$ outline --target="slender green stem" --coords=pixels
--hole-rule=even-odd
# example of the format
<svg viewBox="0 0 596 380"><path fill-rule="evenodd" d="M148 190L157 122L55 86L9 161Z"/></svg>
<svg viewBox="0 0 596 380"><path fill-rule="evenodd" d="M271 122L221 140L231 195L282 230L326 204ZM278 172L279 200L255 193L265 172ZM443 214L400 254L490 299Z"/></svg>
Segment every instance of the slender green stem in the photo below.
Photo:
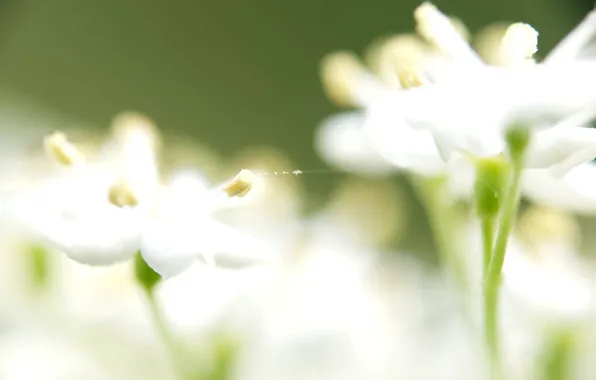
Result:
<svg viewBox="0 0 596 380"><path fill-rule="evenodd" d="M179 343L167 326L162 313L156 301L154 291L145 289L150 309L150 313L159 336L164 344L166 349L169 353L174 369L175 369L180 380L192 379L193 377L186 365L186 352L180 347Z"/></svg>
<svg viewBox="0 0 596 380"><path fill-rule="evenodd" d="M520 192L523 163L521 155L513 164L512 179L504 200L501 211L497 234L492 256L488 268L484 283L485 301L485 333L487 345L492 359L495 363L499 363L498 319L498 300L501 281L501 273L504 261L510 234L516 217L520 199Z"/></svg>
<svg viewBox="0 0 596 380"><path fill-rule="evenodd" d="M426 178L416 177L411 181L423 206L428 216L430 225L441 263L454 278L456 283L462 291L467 291L467 279L465 267L456 244L458 239L457 232L457 225L456 216L454 207L446 197L444 186L444 180L439 178L430 179Z"/></svg>
<svg viewBox="0 0 596 380"><path fill-rule="evenodd" d="M483 250L483 278L486 278L492 256L494 240L495 224L495 218L492 216L486 216L481 219L482 236Z"/></svg>

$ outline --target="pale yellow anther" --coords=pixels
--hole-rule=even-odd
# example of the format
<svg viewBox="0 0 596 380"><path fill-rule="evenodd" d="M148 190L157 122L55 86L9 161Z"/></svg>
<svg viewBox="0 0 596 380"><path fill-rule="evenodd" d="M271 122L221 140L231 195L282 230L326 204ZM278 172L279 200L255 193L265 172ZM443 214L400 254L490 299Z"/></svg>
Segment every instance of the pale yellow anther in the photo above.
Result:
<svg viewBox="0 0 596 380"><path fill-rule="evenodd" d="M138 205L138 199L134 192L126 181L122 180L118 180L109 188L108 193L108 199L110 203L116 206L121 207L132 207Z"/></svg>
<svg viewBox="0 0 596 380"><path fill-rule="evenodd" d="M503 57L502 46L502 40L510 25L505 23L495 23L484 27L474 34L473 44L474 48L486 63L490 65L501 66L506 65L506 57Z"/></svg>
<svg viewBox="0 0 596 380"><path fill-rule="evenodd" d="M501 49L502 53L510 63L523 62L529 59L531 59L538 49L538 32L533 27L528 24L522 23L514 23L508 27L501 41Z"/></svg>
<svg viewBox="0 0 596 380"><path fill-rule="evenodd" d="M246 169L242 169L236 176L225 185L222 190L231 198L234 197L242 197L249 193L252 188L255 181L255 175L251 171Z"/></svg>
<svg viewBox="0 0 596 380"><path fill-rule="evenodd" d="M328 55L322 60L321 67L321 76L324 89L330 99L340 105L345 106L350 106L355 105L356 101L355 87L357 82L362 76L366 75L366 70L360 61L353 53L347 52L337 52Z"/></svg>
<svg viewBox="0 0 596 380"><path fill-rule="evenodd" d="M84 158L78 149L70 142L65 134L61 132L54 132L54 133L44 138L44 146L47 154L63 165L70 166L81 163L83 162Z"/></svg>
<svg viewBox="0 0 596 380"><path fill-rule="evenodd" d="M419 87L427 83L423 76L417 68L413 67L404 66L396 68L396 74L399 81L399 84L402 89L408 89L412 88Z"/></svg>
<svg viewBox="0 0 596 380"><path fill-rule="evenodd" d="M517 235L523 242L531 248L535 248L539 250L540 246L548 245L554 242L561 242L573 245L578 243L581 235L579 225L572 215L552 209L534 206L525 211L520 218L517 225Z"/></svg>
<svg viewBox="0 0 596 380"><path fill-rule="evenodd" d="M430 52L429 46L420 37L415 34L400 34L375 42L369 49L367 53L367 61L371 67L383 81L391 85L408 88L417 83L411 80L413 72L420 71L415 69L423 64L424 60Z"/></svg>
<svg viewBox="0 0 596 380"><path fill-rule="evenodd" d="M366 62L375 71L380 71L382 66L395 65L396 63L413 64L419 64L425 56L429 53L429 47L427 43L420 38L417 34L411 33L395 35L377 40L370 45L366 53Z"/></svg>

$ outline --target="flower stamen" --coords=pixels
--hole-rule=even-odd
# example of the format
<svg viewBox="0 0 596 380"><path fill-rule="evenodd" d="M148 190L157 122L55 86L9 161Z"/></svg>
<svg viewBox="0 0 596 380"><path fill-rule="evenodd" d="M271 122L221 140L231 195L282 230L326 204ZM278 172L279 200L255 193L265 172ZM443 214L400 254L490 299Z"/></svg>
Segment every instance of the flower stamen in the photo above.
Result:
<svg viewBox="0 0 596 380"><path fill-rule="evenodd" d="M233 179L224 186L222 190L231 198L234 197L242 197L249 193L252 188L255 179L255 175L251 171L246 169L242 169Z"/></svg>
<svg viewBox="0 0 596 380"><path fill-rule="evenodd" d="M72 166L83 162L84 158L83 154L70 142L65 134L61 132L55 132L44 138L44 146L47 154L63 165L68 166Z"/></svg>
<svg viewBox="0 0 596 380"><path fill-rule="evenodd" d="M428 82L424 77L420 71L420 70L415 67L409 66L403 66L396 69L397 78L398 78L401 89L408 89L422 86Z"/></svg>
<svg viewBox="0 0 596 380"><path fill-rule="evenodd" d="M356 56L352 53L343 51L330 54L323 59L321 66L321 74L323 87L329 98L333 101L342 106L353 106L359 104L358 83L361 79L366 78L368 74L366 69Z"/></svg>
<svg viewBox="0 0 596 380"><path fill-rule="evenodd" d="M137 197L134 192L130 186L126 181L122 180L118 180L109 188L108 193L108 199L110 203L116 206L121 207L132 207L136 206L139 202Z"/></svg>

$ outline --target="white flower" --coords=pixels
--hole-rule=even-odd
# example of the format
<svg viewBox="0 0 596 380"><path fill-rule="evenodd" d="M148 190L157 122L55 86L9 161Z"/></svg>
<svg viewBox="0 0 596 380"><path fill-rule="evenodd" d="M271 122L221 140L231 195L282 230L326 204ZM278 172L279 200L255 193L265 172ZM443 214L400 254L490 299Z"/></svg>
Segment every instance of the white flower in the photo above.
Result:
<svg viewBox="0 0 596 380"><path fill-rule="evenodd" d="M167 187L159 187L156 155L158 142L153 124L145 118L132 113L115 119L115 138L102 147L98 160L88 160L61 134L55 134L46 139L46 150L64 166L62 175L54 176L20 195L9 207L32 236L65 253L73 260L90 265L109 265L127 260L140 250L148 264L157 272L165 276L171 276L179 273L191 265L195 257L202 255L207 262L212 262L212 255L217 254L218 264L231 266L246 265L258 260L251 253L262 259L267 252L263 243L259 245L249 236L211 219L211 212L222 206L233 204L233 200L246 194L252 187L250 172L244 171L225 187L219 187L209 192L197 178L176 177Z"/></svg>
<svg viewBox="0 0 596 380"><path fill-rule="evenodd" d="M585 163L574 168L563 176L557 175L548 170L529 170L524 174L523 181L523 186L525 195L538 204L564 209L574 213L592 215L596 213L596 194L594 190L596 187L596 164L592 163Z"/></svg>
<svg viewBox="0 0 596 380"><path fill-rule="evenodd" d="M392 119L404 120L413 127L430 130L439 147L439 151L444 160L449 161L453 154L463 151L479 156L493 156L505 150L504 133L508 128L522 126L534 129L539 133L543 129L560 127L564 123L567 136L579 133L577 128L568 127L570 117L575 117L576 112L589 113L585 118L593 118L595 113L596 93L593 89L596 79L594 62L557 59L553 62L547 57L543 63L535 64L529 59L535 50L537 34L526 24L512 24L502 41L502 48L511 54L509 66L502 68L490 67L481 61L444 16L433 6L427 3L419 7L415 14L419 24L423 26L426 37L453 58L450 74L433 83L393 94L391 104L402 114ZM591 13L578 28L589 34L581 36L584 43L596 33L596 13ZM572 38L565 39L553 53L560 58L565 44L578 43L578 34L573 31ZM581 149L589 146L593 139L574 139L573 149ZM536 150L542 149L541 153L546 154L544 147L538 146ZM580 132L591 136L592 130ZM569 158L563 155L562 160Z"/></svg>
<svg viewBox="0 0 596 380"><path fill-rule="evenodd" d="M155 189L156 167L154 155L153 136L148 133L149 126L131 124L129 129L120 131L113 142L117 149L110 149L99 156L98 160L83 162L83 157L61 134L55 134L46 139L46 147L50 154L67 166L62 171L61 175L52 176L22 193L10 207L16 217L31 234L61 251L71 258L82 263L93 265L108 265L128 259L138 250L143 225L150 208L150 193ZM110 200L110 193L114 185L124 178L138 195L134 199L130 199L134 204L113 204ZM124 160L114 160L115 155L127 156Z"/></svg>
<svg viewBox="0 0 596 380"><path fill-rule="evenodd" d="M154 216L147 224L142 234L140 245L140 251L148 265L161 275L165 277L176 275L192 265L198 257L208 264L214 263L219 266L232 267L241 267L262 263L272 256L268 245L249 234L235 229L215 220L212 214L219 209L231 206L234 202L222 188L218 186L212 189L207 188L205 179L197 172L183 171L174 176L171 182L158 201Z"/></svg>
<svg viewBox="0 0 596 380"><path fill-rule="evenodd" d="M352 104L364 110L344 113L327 119L319 126L316 138L316 145L320 155L331 164L346 170L361 173L385 174L397 169L405 169L433 174L445 170L445 164L441 161L430 132L422 130L415 130L398 117L393 101L393 86L404 86L417 79L408 77L406 73L399 77L391 76L392 67L386 67L395 59L409 59L423 65L427 57L434 58L427 53L421 42L410 36L400 36L388 42L379 55L379 70L389 83L383 82L357 61L355 57L342 53L331 54L323 61L323 80L325 87L331 98L341 104ZM404 57L400 54L394 57L401 49L405 49L408 54Z"/></svg>
<svg viewBox="0 0 596 380"><path fill-rule="evenodd" d="M511 239L503 268L504 290L517 304L516 308L530 314L534 320L549 323L575 323L583 321L594 314L596 304L589 273L586 269L586 265L580 259L580 253L576 247L579 235L578 228L572 218L559 212L542 208L531 208L523 214L519 222L519 236Z"/></svg>
<svg viewBox="0 0 596 380"><path fill-rule="evenodd" d="M339 94L363 110L330 118L321 125L317 137L320 154L331 164L354 172L389 173L388 165L425 175L447 174L456 195L468 195L474 177L470 156L492 156L505 152L504 134L509 127L521 125L530 127L534 134L526 159L526 176L523 191L534 200L549 204L557 200L556 192L550 192L542 184L555 181L569 171L596 156L596 130L587 127L596 114L596 63L589 54L589 42L596 33L596 12L590 13L540 64L531 59L537 48L537 32L526 24L518 23L508 26L497 47L500 66L489 66L475 53L450 20L429 3L424 3L415 12L419 33L434 46L435 51L412 36L396 38L383 53L377 53L373 61L378 77L344 55L327 60L323 74L335 80L325 80L330 95ZM579 200L565 197L576 205L575 209L581 207Z"/></svg>
<svg viewBox="0 0 596 380"><path fill-rule="evenodd" d="M317 130L317 134L315 138L316 149L321 157L322 157L330 164L343 170L350 172L359 173L364 175L377 174L386 174L395 171L395 167L389 164L370 141L364 135L362 129L365 119L365 114L358 112L348 112L333 116L323 121L321 125Z"/></svg>

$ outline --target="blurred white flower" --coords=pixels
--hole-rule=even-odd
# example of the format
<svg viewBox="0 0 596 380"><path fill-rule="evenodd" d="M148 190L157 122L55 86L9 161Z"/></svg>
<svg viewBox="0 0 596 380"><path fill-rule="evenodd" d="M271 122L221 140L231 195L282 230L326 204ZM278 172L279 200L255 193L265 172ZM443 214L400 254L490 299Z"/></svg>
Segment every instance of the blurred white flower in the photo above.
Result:
<svg viewBox="0 0 596 380"><path fill-rule="evenodd" d="M433 5L427 3L420 6L415 13L419 26L425 30L425 36L454 59L450 75L434 83L417 87L394 95L393 105L400 110L408 123L414 127L430 130L439 146L442 157L448 161L453 153L464 151L479 156L493 156L505 150L504 133L508 128L521 126L533 129L557 128L562 123L567 127L566 134L578 133L575 128L570 128L571 121L566 119L582 111L584 119L594 118L596 95L591 84L596 78L593 72L594 63L587 61L568 60L564 65L550 62L548 57L541 64L536 64L530 59L537 49L537 33L526 24L512 24L501 41L501 48L510 56L507 66L502 68L491 67L485 64L459 35L446 16L442 15ZM578 28L583 29L590 25L590 35L582 41L586 44L596 31L596 13L590 13ZM590 140L569 138L576 150L592 145ZM544 154L550 153L543 146L536 146L534 150ZM534 159L531 166L546 166L538 159ZM569 81L569 71L577 78L577 82ZM561 44L570 44L569 39L565 39ZM580 133L589 134L590 130L584 130Z"/></svg>
<svg viewBox="0 0 596 380"><path fill-rule="evenodd" d="M579 236L579 228L572 217L561 212L545 208L533 207L523 213L519 221L518 236L511 239L503 270L505 290L520 301L519 308L523 308L533 313L535 317L547 321L554 320L558 322L576 323L593 315L596 310L596 300L590 279L590 273L584 262L580 259L581 255L577 247Z"/></svg>
<svg viewBox="0 0 596 380"><path fill-rule="evenodd" d="M554 173L548 170L527 170L523 178L523 184L524 194L535 203L547 206L554 207L578 214L583 214L592 215L596 213L596 194L594 190L596 187L596 164L591 162L582 164L572 169L567 173L562 176Z"/></svg>
<svg viewBox="0 0 596 380"><path fill-rule="evenodd" d="M262 259L266 254L266 247L249 236L211 219L211 212L223 206L233 205L236 199L245 195L252 188L252 179L246 178L250 173L245 171L233 180L208 191L202 179L184 174L176 175L168 186L160 186L158 179L157 152L159 141L155 125L143 116L125 113L114 121L114 137L103 146L97 159L87 159L62 134L56 133L46 139L47 152L64 166L58 175L54 175L18 195L10 207L16 218L33 239L38 239L63 252L73 260L90 265L110 265L127 260L140 250L147 263L162 276L176 275L191 265L194 259L201 255L208 262L213 262L213 254L218 254L218 265L246 265Z"/></svg>
<svg viewBox="0 0 596 380"><path fill-rule="evenodd" d="M18 195L11 207L17 219L31 234L33 238L40 239L63 252L72 259L89 265L107 265L129 259L138 249L142 227L150 209L151 197L157 186L157 168L155 154L155 138L152 124L147 120L136 115L129 115L127 120L117 119L115 139L104 146L97 159L88 161L60 134L51 135L46 140L46 150L65 166L58 175L49 176L39 184L35 184Z"/></svg>
<svg viewBox="0 0 596 380"><path fill-rule="evenodd" d="M415 12L419 33L443 55L424 48L412 49L412 40L391 49L403 51L400 60L388 61L396 81L378 80L361 65L347 62L345 56L324 62L329 66L324 73L335 72L343 75L343 93L349 93L354 105L364 110L353 117L331 118L320 127L320 154L329 161L345 169L363 171L373 167L378 171L387 171L386 166L379 162L379 156L395 167L423 174L453 173L461 170L468 154L476 156L494 156L505 151L504 135L507 128L521 126L530 128L537 133L528 152L527 167L534 169L548 168L562 174L596 156L596 131L585 127L596 116L595 63L581 57L596 32L596 13L592 12L540 64L531 59L537 48L537 32L526 24L518 23L510 25L499 44L502 67L488 66L471 48L451 20L429 3L424 3ZM351 144L334 145L334 140Z"/></svg>
<svg viewBox="0 0 596 380"><path fill-rule="evenodd" d="M169 277L180 273L192 265L198 257L208 264L215 264L222 267L244 267L262 263L272 257L269 246L264 242L243 231L228 226L214 219L212 213L220 209L234 205L238 199L231 198L219 185L212 189L207 188L205 179L196 171L182 171L174 175L170 183L158 199L153 217L149 219L142 233L140 244L140 251L148 265L164 277Z"/></svg>
<svg viewBox="0 0 596 380"><path fill-rule="evenodd" d="M102 365L88 352L81 350L81 345L62 335L49 333L38 329L38 331L13 331L0 335L0 378L8 380L32 380L36 379L61 380L78 379L82 377L97 380L113 378L114 374Z"/></svg>

